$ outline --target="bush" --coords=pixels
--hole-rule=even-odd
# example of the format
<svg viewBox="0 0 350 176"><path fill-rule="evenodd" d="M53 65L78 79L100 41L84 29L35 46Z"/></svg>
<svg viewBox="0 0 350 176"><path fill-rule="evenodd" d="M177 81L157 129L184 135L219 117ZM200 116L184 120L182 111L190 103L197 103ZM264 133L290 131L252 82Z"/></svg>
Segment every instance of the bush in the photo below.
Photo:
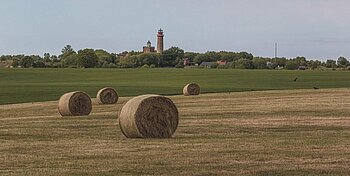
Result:
<svg viewBox="0 0 350 176"><path fill-rule="evenodd" d="M109 68L109 66L108 62L105 61L102 65L101 67L104 68Z"/></svg>
<svg viewBox="0 0 350 176"><path fill-rule="evenodd" d="M145 64L140 68L149 68L151 67L147 64Z"/></svg>
<svg viewBox="0 0 350 176"><path fill-rule="evenodd" d="M177 68L184 68L184 65L180 62L174 67Z"/></svg>
<svg viewBox="0 0 350 176"><path fill-rule="evenodd" d="M220 69L227 69L229 67L226 65L219 65L215 68Z"/></svg>
<svg viewBox="0 0 350 176"><path fill-rule="evenodd" d="M287 61L286 65L285 66L286 69L289 70L294 70L298 69L299 66L297 62L293 61Z"/></svg>
<svg viewBox="0 0 350 176"><path fill-rule="evenodd" d="M214 63L210 65L212 66L209 68L216 68L220 65L218 63Z"/></svg>

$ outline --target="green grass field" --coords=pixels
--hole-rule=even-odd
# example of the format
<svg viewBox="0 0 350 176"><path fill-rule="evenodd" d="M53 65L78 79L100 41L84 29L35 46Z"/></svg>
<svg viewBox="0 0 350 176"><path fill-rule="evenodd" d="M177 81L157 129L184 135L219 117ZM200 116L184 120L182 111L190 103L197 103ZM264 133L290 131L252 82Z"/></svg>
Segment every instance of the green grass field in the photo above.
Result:
<svg viewBox="0 0 350 176"><path fill-rule="evenodd" d="M38 102L52 100L57 100L63 93L78 90L87 92L91 97L95 97L97 91L101 88L108 86L115 87L121 96L131 96L149 93L168 95L172 95L181 94L183 86L187 83L192 82L196 82L200 84L202 88L202 92L227 92L285 89L312 89L314 86L322 88L335 88L350 87L350 72L344 71L286 71L264 70L237 70L229 69L225 70L211 69L0 69L0 104L8 104L26 102ZM292 81L298 76L297 82Z"/></svg>
<svg viewBox="0 0 350 176"><path fill-rule="evenodd" d="M98 105L94 99L93 110L90 116L76 117L61 117L57 110L57 101L8 105L0 105L0 175L159 175L340 175L350 175L350 88L345 89L293 90L283 90L205 94L193 97L187 97L180 95L170 97L179 109L180 121L177 130L172 139L128 139L123 136L118 123L118 115L122 105L130 98L122 97L117 105Z"/></svg>

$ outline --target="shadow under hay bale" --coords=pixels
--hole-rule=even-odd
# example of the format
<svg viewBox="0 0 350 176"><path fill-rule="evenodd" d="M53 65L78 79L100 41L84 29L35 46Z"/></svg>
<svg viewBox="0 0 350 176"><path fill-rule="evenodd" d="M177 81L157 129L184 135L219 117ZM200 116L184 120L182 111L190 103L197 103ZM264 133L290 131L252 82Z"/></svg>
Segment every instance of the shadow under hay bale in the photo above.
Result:
<svg viewBox="0 0 350 176"><path fill-rule="evenodd" d="M67 94L62 95L59 101L58 107L59 113L63 116L83 116L88 115L91 113L92 109L92 105L91 98L86 93L78 91L74 91L76 92L65 93Z"/></svg>
<svg viewBox="0 0 350 176"><path fill-rule="evenodd" d="M107 88L104 88L98 91L97 96L97 100L98 104L116 104L119 98L117 91L114 89L109 87L105 87Z"/></svg>
<svg viewBox="0 0 350 176"><path fill-rule="evenodd" d="M121 110L119 117L119 122L121 130L127 138L171 138L175 132L177 128L179 121L178 110L174 103L168 98L162 96L156 95L143 95L134 98L130 100L125 104Z"/></svg>
<svg viewBox="0 0 350 176"><path fill-rule="evenodd" d="M191 84L187 84L183 89L183 93L185 96L198 95L200 94L200 86L198 84L194 83L189 83Z"/></svg>

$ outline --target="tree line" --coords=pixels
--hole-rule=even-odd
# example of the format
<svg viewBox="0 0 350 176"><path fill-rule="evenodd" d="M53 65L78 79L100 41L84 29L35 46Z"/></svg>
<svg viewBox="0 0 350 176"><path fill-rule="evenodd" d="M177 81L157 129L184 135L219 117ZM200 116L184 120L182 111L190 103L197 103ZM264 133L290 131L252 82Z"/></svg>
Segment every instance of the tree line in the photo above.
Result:
<svg viewBox="0 0 350 176"><path fill-rule="evenodd" d="M33 68L143 68L166 67L172 67L181 68L185 67L184 60L187 60L191 67L204 67L202 63L211 63L210 68L224 68L247 69L284 69L293 70L303 68L303 69L332 68L346 68L350 66L349 61L344 57L339 57L337 60L329 59L325 61L313 60L308 60L304 57L299 57L287 59L283 57L279 58L255 57L251 54L246 52L235 52L219 51L221 52L209 51L205 53L186 52L182 49L178 47L172 47L161 53L147 53L131 51L125 51L121 53L110 53L101 49L84 49L76 51L70 45L66 45L61 51L61 55L52 55L46 52L42 57L38 55L4 55L0 56L0 61L9 61L12 67ZM221 60L221 63L216 62ZM226 64L221 64L223 62Z"/></svg>

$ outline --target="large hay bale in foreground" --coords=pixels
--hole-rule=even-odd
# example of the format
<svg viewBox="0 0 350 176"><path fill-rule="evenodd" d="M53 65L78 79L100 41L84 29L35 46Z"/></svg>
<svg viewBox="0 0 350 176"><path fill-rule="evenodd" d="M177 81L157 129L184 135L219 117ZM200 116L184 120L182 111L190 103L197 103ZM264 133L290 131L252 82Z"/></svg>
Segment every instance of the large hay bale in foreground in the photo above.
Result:
<svg viewBox="0 0 350 176"><path fill-rule="evenodd" d="M105 87L107 88L104 88L98 91L97 95L96 99L97 97L97 102L100 104L116 104L118 100L119 97L117 91L114 89L109 87Z"/></svg>
<svg viewBox="0 0 350 176"><path fill-rule="evenodd" d="M177 128L179 120L177 107L175 105L170 99L162 96L156 95L143 95L134 98L128 101L123 107L120 113L119 117L119 121L121 129L124 135L129 138L169 138L173 135Z"/></svg>
<svg viewBox="0 0 350 176"><path fill-rule="evenodd" d="M80 116L89 115L92 110L92 105L91 98L86 93L78 91L74 91L76 92L65 93L67 94L62 95L59 101L58 107L59 113L63 116Z"/></svg>
<svg viewBox="0 0 350 176"><path fill-rule="evenodd" d="M187 84L183 89L183 93L185 96L198 95L200 94L200 86L198 84L194 83L189 83L191 84Z"/></svg>

